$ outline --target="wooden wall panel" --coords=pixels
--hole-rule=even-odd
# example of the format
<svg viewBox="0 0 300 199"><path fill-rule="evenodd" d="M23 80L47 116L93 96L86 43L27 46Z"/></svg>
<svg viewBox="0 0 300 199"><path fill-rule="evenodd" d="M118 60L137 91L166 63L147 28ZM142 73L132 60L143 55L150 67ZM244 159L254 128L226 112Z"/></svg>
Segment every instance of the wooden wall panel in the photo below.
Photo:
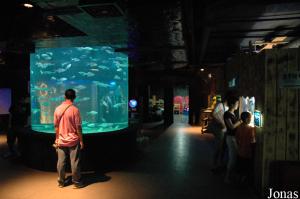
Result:
<svg viewBox="0 0 300 199"><path fill-rule="evenodd" d="M264 134L263 141L264 139L263 148L263 172L262 170L263 177L263 181L262 186L268 184L269 169L269 165L271 161L275 159L276 147L275 149L276 126L276 107L277 109L276 102L276 70L274 70L276 67L276 51L266 51L266 63L265 86L265 121L263 130Z"/></svg>
<svg viewBox="0 0 300 199"><path fill-rule="evenodd" d="M286 159L289 160L298 160L298 107L298 89L288 88L287 93L287 144ZM297 54L298 50L296 49L289 49L288 56L288 71L298 71L297 58ZM281 118L279 119L283 119L285 118Z"/></svg>
<svg viewBox="0 0 300 199"><path fill-rule="evenodd" d="M256 99L255 105L257 110L263 111L263 115L264 114L265 90L265 86L264 82L265 78L265 54L263 53L258 54L260 55L254 56L255 60L254 73L249 76L252 77L254 91L255 101ZM257 190L261 190L262 185L262 181L263 161L263 135L262 128L257 128L256 131L256 139L255 160L255 187Z"/></svg>
<svg viewBox="0 0 300 199"><path fill-rule="evenodd" d="M298 88L298 159L300 162L300 110L299 112L300 106L300 91ZM300 71L300 48L298 48L297 59L298 71Z"/></svg>
<svg viewBox="0 0 300 199"><path fill-rule="evenodd" d="M277 51L277 92L278 90L276 99L277 103L277 119L278 117L277 124L276 147L276 160L285 160L286 158L286 128L287 122L286 118L287 116L286 105L286 101L287 89L285 88L280 88L279 81L280 77L282 73L287 71L288 65L288 52L287 50L283 50L281 51Z"/></svg>

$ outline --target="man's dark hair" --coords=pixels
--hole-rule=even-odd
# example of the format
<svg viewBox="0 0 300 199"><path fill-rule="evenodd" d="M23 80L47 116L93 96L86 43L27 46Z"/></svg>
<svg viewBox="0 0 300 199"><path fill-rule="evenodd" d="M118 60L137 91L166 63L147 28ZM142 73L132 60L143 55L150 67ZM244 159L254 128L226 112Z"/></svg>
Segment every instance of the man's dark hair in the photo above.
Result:
<svg viewBox="0 0 300 199"><path fill-rule="evenodd" d="M227 99L227 103L229 107L232 107L236 102L237 101L239 100L238 97L235 96L231 96Z"/></svg>
<svg viewBox="0 0 300 199"><path fill-rule="evenodd" d="M66 99L74 100L76 98L76 94L75 90L71 89L67 89L65 92L65 95Z"/></svg>
<svg viewBox="0 0 300 199"><path fill-rule="evenodd" d="M241 114L241 118L244 123L246 123L247 118L251 117L251 114L248 112L242 112Z"/></svg>

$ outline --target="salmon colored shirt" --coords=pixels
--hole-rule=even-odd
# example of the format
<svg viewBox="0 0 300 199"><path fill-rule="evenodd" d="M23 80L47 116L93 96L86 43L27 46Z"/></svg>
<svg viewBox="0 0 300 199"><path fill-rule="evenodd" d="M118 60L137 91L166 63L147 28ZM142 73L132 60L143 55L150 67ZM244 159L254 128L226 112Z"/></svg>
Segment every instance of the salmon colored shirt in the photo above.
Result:
<svg viewBox="0 0 300 199"><path fill-rule="evenodd" d="M238 127L235 134L237 143L238 145L238 154L242 157L247 158L251 158L252 153L251 148L251 144L252 144L256 142L255 135L255 128L248 125L245 125L244 123Z"/></svg>
<svg viewBox="0 0 300 199"><path fill-rule="evenodd" d="M81 126L81 119L79 109L71 103L69 102L64 102L56 108L54 114L54 125L55 127L59 127L59 138L58 140L59 146L70 147L77 145L79 142L79 137L77 131L77 126ZM65 112L61 119L61 116L63 112L69 105L71 105Z"/></svg>

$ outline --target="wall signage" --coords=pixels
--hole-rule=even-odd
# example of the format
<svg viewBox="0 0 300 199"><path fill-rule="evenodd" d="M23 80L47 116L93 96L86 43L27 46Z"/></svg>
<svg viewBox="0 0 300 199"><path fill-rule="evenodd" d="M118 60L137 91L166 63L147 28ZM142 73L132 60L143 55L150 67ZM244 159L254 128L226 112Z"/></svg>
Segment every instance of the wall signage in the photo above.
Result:
<svg viewBox="0 0 300 199"><path fill-rule="evenodd" d="M285 72L280 75L279 84L280 87L283 88L300 88L300 71L291 71L289 72Z"/></svg>

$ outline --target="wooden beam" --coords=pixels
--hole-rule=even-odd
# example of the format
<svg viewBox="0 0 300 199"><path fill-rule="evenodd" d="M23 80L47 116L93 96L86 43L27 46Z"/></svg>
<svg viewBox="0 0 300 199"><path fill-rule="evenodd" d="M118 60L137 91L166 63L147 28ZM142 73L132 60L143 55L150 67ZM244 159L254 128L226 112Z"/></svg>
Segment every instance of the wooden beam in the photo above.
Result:
<svg viewBox="0 0 300 199"><path fill-rule="evenodd" d="M287 89L285 88L280 88L279 82L277 82L277 98L276 96L277 104L277 116L278 118L276 136L276 160L286 160L286 127L287 123L286 116L287 118L286 101ZM277 80L279 80L280 79L282 74L287 71L288 63L288 51L283 50L277 52Z"/></svg>
<svg viewBox="0 0 300 199"><path fill-rule="evenodd" d="M298 138L299 134L298 127L298 96L298 89L288 88L287 93L287 144L287 148L286 159L289 160L298 160ZM288 54L288 71L293 72L298 71L297 58L298 54L298 50L296 49L289 49Z"/></svg>

